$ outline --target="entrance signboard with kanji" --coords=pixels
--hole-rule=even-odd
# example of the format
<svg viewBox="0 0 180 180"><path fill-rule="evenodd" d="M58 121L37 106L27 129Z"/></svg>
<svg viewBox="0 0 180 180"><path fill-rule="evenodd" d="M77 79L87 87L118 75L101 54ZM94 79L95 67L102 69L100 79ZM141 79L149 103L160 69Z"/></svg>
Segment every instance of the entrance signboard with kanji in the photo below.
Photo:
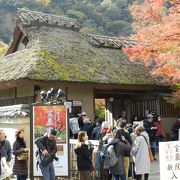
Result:
<svg viewBox="0 0 180 180"><path fill-rule="evenodd" d="M168 142L160 142L159 144L159 148L160 166L160 180L179 180L180 178L180 141L170 141Z"/></svg>

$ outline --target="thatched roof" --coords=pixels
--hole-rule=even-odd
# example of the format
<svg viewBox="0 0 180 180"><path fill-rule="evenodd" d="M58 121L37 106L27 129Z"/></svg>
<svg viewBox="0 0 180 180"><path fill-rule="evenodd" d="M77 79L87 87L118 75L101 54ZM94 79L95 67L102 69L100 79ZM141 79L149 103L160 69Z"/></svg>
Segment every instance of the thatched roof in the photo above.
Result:
<svg viewBox="0 0 180 180"><path fill-rule="evenodd" d="M0 82L6 82L11 80L28 79L34 80L82 82L108 83L123 84L155 84L155 80L149 75L149 71L140 63L131 63L128 59L120 50L121 46L133 45L135 42L124 39L120 39L103 36L87 35L79 32L75 24L75 20L69 18L65 18L53 15L49 15L42 13L23 10L19 12L17 25L28 38L29 42L25 49L17 51L17 52L7 55L0 59ZM63 27L61 21L68 23ZM12 43L10 49L14 44ZM15 32L14 36L16 36Z"/></svg>

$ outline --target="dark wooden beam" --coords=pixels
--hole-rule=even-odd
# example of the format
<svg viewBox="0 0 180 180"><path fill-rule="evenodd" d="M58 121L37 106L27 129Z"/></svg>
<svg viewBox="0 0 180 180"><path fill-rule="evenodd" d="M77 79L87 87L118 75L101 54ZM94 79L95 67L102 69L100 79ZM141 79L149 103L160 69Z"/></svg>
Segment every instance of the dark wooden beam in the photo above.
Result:
<svg viewBox="0 0 180 180"><path fill-rule="evenodd" d="M5 89L27 84L31 85L35 85L42 86L47 85L53 87L59 87L63 86L61 85L70 87L72 86L79 87L83 86L84 87L90 87L95 89L97 93L98 92L110 92L110 91L115 93L116 92L127 92L125 91L131 92L135 92L137 91L142 92L146 91L147 92L154 92L158 91L159 92L170 93L171 91L171 87L169 86L151 85L124 85L116 84L100 83L82 82L74 82L56 81L44 81L25 79L21 79L19 80L14 80L6 82L1 82L0 85L0 89Z"/></svg>
<svg viewBox="0 0 180 180"><path fill-rule="evenodd" d="M5 55L7 55L13 53L17 50L19 43L23 35L23 33L19 27L17 26L16 25L13 35L13 40L8 49Z"/></svg>

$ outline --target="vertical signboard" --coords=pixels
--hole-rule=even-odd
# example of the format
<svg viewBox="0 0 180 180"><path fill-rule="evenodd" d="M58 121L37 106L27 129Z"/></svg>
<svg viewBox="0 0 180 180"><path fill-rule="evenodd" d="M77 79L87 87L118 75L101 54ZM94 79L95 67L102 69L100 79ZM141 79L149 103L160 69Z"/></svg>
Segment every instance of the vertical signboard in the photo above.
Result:
<svg viewBox="0 0 180 180"><path fill-rule="evenodd" d="M57 130L57 137L56 141L57 145L57 151L56 156L58 157L58 161L53 161L55 169L55 173L56 177L67 177L69 174L69 156L68 154L69 150L68 129L67 112L67 108L63 105L33 105L31 109L31 121L32 125L31 126L31 140L32 146L31 144L32 150L31 148L32 154L31 152L32 158L30 159L34 162L31 162L32 166L33 177L43 176L39 168L37 168L36 164L37 162L35 153L37 149L37 147L34 142L39 137L43 136L47 133L49 129L54 128Z"/></svg>
<svg viewBox="0 0 180 180"><path fill-rule="evenodd" d="M168 142L160 142L159 145L159 149L160 167L160 180L179 180L180 178L180 141L170 141Z"/></svg>

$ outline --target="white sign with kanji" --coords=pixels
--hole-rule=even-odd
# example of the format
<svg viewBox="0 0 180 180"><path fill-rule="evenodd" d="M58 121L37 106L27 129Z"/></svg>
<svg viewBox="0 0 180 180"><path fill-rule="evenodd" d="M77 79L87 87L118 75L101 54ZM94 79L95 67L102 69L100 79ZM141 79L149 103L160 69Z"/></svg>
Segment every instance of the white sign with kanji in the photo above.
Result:
<svg viewBox="0 0 180 180"><path fill-rule="evenodd" d="M160 142L159 145L159 149L160 167L160 180L180 180L180 141L171 141L167 142Z"/></svg>

